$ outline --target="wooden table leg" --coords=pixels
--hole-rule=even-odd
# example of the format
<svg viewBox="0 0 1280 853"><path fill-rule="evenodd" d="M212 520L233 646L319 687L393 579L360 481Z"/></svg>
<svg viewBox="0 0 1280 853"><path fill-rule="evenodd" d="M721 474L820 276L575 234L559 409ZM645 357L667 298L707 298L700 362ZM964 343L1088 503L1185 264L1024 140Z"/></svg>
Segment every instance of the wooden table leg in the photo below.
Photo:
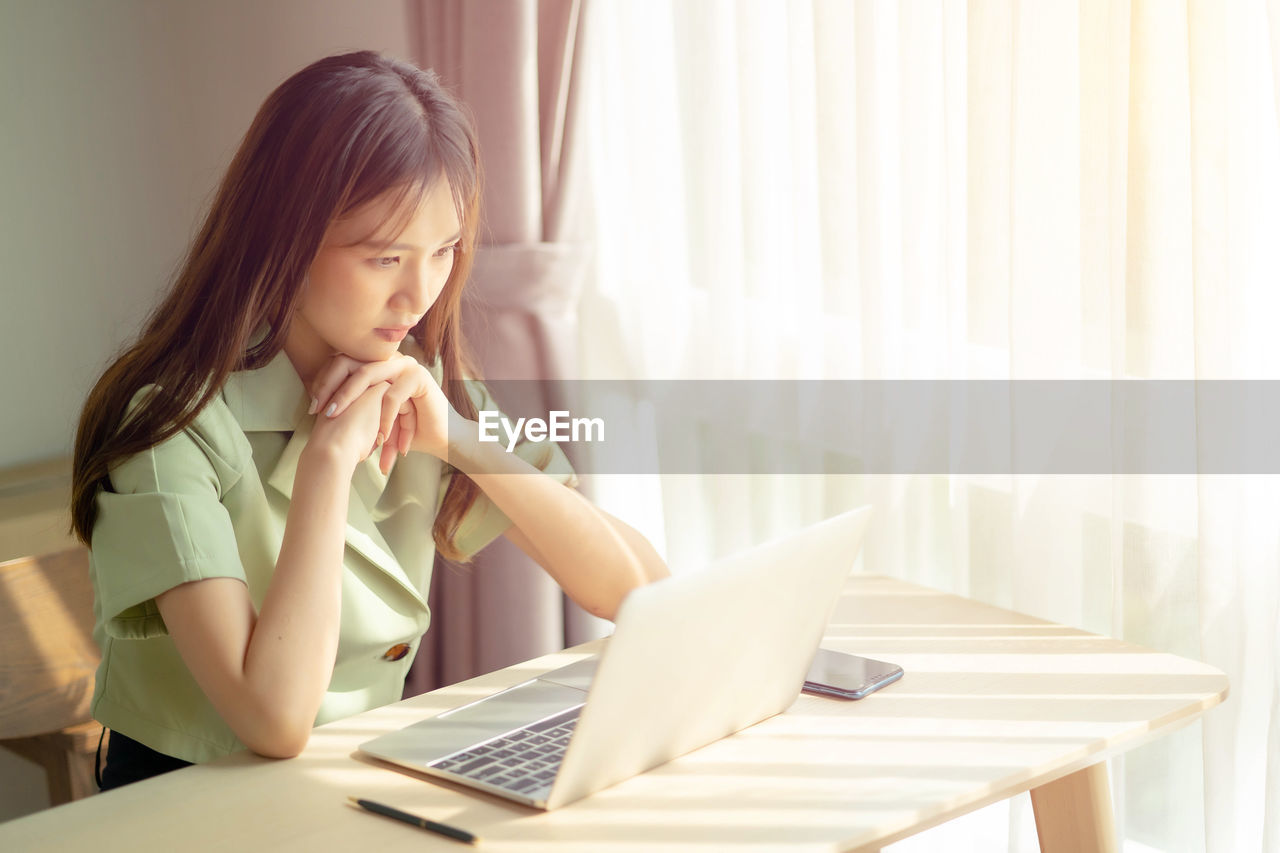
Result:
<svg viewBox="0 0 1280 853"><path fill-rule="evenodd" d="M1115 832L1113 811L1110 796L1106 762L1101 762L1031 790L1032 804L1042 853L1115 853L1118 849Z"/></svg>

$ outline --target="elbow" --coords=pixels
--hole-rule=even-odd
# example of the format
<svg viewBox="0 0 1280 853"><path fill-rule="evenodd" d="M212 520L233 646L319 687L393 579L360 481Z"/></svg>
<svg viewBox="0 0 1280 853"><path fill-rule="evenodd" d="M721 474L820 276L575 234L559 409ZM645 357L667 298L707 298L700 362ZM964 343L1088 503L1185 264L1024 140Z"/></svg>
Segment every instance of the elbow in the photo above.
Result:
<svg viewBox="0 0 1280 853"><path fill-rule="evenodd" d="M247 747L256 754L266 758L281 759L294 758L302 752L308 742L309 733L300 737L288 734L278 737L255 738L252 743L246 743Z"/></svg>
<svg viewBox="0 0 1280 853"><path fill-rule="evenodd" d="M621 599L632 590L649 583L669 577L670 572L664 560L645 536L627 524L611 516L606 516L612 526L614 539L620 549L621 565L620 576L626 579L623 583L624 588L614 608L621 603Z"/></svg>
<svg viewBox="0 0 1280 853"><path fill-rule="evenodd" d="M267 758L282 759L294 758L304 750L308 742L312 730L309 724L296 720L277 717L272 720L272 715L261 715L249 731L237 733L244 745L254 753Z"/></svg>
<svg viewBox="0 0 1280 853"><path fill-rule="evenodd" d="M307 737L299 739L283 738L279 740L264 741L249 747L254 753L266 758L279 759L287 759L297 757L306 746Z"/></svg>
<svg viewBox="0 0 1280 853"><path fill-rule="evenodd" d="M642 569L634 573L630 580L616 593L611 602L587 608L593 615L611 621L616 621L616 616L626 598L636 589L659 580L669 577L670 573L666 565L655 554L655 559L646 562Z"/></svg>
<svg viewBox="0 0 1280 853"><path fill-rule="evenodd" d="M644 550L637 549L632 555L633 566L632 581L624 592L624 596L636 588L670 577L670 571L664 560L659 555L646 541Z"/></svg>
<svg viewBox="0 0 1280 853"><path fill-rule="evenodd" d="M666 563L661 558L654 554L652 559L647 563L645 571L646 576L643 583L652 583L656 581L668 578L672 575Z"/></svg>
<svg viewBox="0 0 1280 853"><path fill-rule="evenodd" d="M616 621L616 617L623 603L632 590L643 584L643 582L638 584L630 584L620 588L616 588L611 591L602 590L598 591L598 597L584 600L575 597L573 600L584 610L592 616L612 622Z"/></svg>

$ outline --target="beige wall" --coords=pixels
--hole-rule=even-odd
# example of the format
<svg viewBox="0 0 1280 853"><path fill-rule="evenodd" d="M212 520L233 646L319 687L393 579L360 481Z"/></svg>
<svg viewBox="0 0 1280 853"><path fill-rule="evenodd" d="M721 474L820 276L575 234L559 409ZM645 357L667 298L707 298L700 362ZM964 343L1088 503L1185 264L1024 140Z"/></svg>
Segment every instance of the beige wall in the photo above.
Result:
<svg viewBox="0 0 1280 853"><path fill-rule="evenodd" d="M180 259L200 213L253 114L270 89L304 64L329 52L368 47L406 57L405 11L401 0L353 3L346 0L111 0L0 0L0 282L3 304L0 310L0 468L68 453L79 405L108 358L137 328Z"/></svg>
<svg viewBox="0 0 1280 853"><path fill-rule="evenodd" d="M198 217L259 104L278 82L316 57L349 49L370 48L408 57L402 0L351 2L347 0L0 0L0 321L0 468L69 453L79 406L107 359L134 333L183 254ZM0 748L0 821L45 806L42 773Z"/></svg>

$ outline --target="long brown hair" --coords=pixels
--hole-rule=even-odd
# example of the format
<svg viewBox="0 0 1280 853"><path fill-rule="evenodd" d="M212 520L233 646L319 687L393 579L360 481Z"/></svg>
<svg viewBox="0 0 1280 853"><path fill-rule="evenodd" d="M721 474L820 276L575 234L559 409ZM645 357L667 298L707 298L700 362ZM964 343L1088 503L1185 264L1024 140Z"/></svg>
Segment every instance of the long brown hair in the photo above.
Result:
<svg viewBox="0 0 1280 853"><path fill-rule="evenodd" d="M471 268L477 236L481 176L475 129L460 104L443 88L434 73L368 50L320 59L283 82L264 102L231 162L203 224L168 293L149 318L140 336L102 375L87 398L73 448L72 531L90 547L99 488L110 489L109 472L114 465L186 429L223 386L231 371L262 367L280 352L307 272L332 221L388 192L397 194L393 209L411 210L444 173L461 221L461 248L441 294L412 334L426 354L442 363L445 393L458 413L474 420L477 411L461 380L478 377L462 338L460 319L462 290ZM480 491L472 480L455 471L432 534L443 556L461 558L451 540ZM157 386L125 417L130 401L147 385Z"/></svg>

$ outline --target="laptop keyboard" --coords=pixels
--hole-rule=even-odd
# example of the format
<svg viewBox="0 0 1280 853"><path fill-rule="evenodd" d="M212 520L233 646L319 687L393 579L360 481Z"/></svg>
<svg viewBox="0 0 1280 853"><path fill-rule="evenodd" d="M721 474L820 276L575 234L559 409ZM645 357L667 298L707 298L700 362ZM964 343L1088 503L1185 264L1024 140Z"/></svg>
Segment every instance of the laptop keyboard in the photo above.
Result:
<svg viewBox="0 0 1280 853"><path fill-rule="evenodd" d="M508 733L432 763L431 767L537 799L549 792L583 706L579 706L532 725Z"/></svg>

